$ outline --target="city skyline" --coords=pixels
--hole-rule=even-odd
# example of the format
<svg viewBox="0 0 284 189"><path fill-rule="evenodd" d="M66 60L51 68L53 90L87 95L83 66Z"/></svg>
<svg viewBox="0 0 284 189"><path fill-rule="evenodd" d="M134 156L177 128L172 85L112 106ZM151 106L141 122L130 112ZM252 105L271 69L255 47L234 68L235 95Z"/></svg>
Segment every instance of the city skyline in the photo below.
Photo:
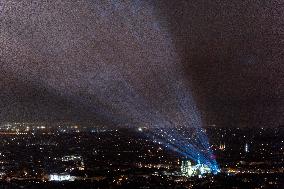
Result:
<svg viewBox="0 0 284 189"><path fill-rule="evenodd" d="M124 1L120 0L82 0L78 1L62 0L0 0L0 188L48 188L150 189L161 188L169 189L230 188L279 189L284 187L284 43L284 17L283 4L280 0L270 1L245 0L241 1L139 0Z"/></svg>

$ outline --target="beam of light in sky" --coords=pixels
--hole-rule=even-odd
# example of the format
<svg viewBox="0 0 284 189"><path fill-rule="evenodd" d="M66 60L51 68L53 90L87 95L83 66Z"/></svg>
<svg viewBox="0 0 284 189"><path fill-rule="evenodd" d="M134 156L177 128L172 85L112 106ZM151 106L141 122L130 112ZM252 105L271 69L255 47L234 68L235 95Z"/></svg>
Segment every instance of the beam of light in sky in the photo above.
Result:
<svg viewBox="0 0 284 189"><path fill-rule="evenodd" d="M114 122L132 125L149 125L150 131L147 135L170 149L175 151L181 155L206 164L215 172L219 169L212 152L206 135L202 128L202 121L190 89L187 88L182 75L178 56L169 34L156 17L153 6L147 1L136 0L131 2L113 0L103 1L93 1L87 0L76 2L53 0L55 1L36 3L28 0L19 2L11 1L0 5L3 9L4 25L0 30L0 44L6 47L0 50L1 61L3 62L2 69L15 73L19 73L23 78L37 82L49 89L56 91L63 96L86 106L93 107L94 114L108 119ZM188 137L181 131L185 128L189 129ZM152 100L149 96L157 98Z"/></svg>

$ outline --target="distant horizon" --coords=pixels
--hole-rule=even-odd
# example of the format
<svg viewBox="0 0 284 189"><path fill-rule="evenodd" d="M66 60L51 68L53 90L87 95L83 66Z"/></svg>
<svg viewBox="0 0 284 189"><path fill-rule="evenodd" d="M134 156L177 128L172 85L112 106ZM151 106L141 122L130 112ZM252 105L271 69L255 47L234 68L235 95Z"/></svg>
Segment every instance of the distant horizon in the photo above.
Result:
<svg viewBox="0 0 284 189"><path fill-rule="evenodd" d="M53 120L45 121L47 120L39 121L18 121L12 120L14 121L4 121L0 122L0 125L5 124L9 124L11 123L16 124L14 123L20 124L24 123L29 124L76 124L91 124L94 126L102 126L115 129L115 128L120 129L120 128L129 129L136 129L139 127L145 127L150 128L150 126L144 125L131 124L136 126L132 128L127 124L122 124L118 126L107 124L105 124L101 122L97 122L90 120L81 121L63 120ZM208 125L203 125L203 128L243 128L252 129L259 128L257 129L266 128L277 128L284 127L284 125L281 125L273 127L269 126L270 125L264 126L254 126L249 127L245 126L240 126L234 125L236 126L231 125L230 127L226 126L210 124L206 124ZM56 126L54 125L53 125L51 126Z"/></svg>

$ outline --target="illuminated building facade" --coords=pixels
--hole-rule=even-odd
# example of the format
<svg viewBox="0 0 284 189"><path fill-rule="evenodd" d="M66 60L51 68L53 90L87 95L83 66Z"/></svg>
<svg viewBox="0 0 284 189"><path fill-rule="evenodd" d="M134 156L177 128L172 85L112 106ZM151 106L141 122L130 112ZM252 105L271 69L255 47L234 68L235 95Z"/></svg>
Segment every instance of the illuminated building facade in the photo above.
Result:
<svg viewBox="0 0 284 189"><path fill-rule="evenodd" d="M52 173L54 174L50 174L49 177L49 181L60 181L58 182L63 181L74 181L75 179L76 178L67 173L60 173L62 174Z"/></svg>
<svg viewBox="0 0 284 189"><path fill-rule="evenodd" d="M191 160L183 160L181 164L181 175L187 177L197 176L202 177L202 175L206 174L210 174L211 173L211 169L206 165L205 164L197 163L196 165L192 165L190 161Z"/></svg>

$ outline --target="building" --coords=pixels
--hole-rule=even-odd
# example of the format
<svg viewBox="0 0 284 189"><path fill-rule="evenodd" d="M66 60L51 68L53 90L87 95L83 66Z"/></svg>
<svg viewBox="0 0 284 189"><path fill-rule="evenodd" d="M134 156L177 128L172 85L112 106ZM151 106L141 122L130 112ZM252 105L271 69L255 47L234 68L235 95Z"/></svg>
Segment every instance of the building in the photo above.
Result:
<svg viewBox="0 0 284 189"><path fill-rule="evenodd" d="M71 174L66 173L62 173L58 174L59 173L52 173L54 174L50 174L48 177L48 180L51 181L60 181L58 182L63 181L74 181L75 179L75 177L70 175Z"/></svg>
<svg viewBox="0 0 284 189"><path fill-rule="evenodd" d="M189 161L191 160L182 160L181 167L181 175L187 177L198 176L200 177L204 175L205 174L210 174L211 172L211 170L207 165L199 163L195 165L191 165L193 164Z"/></svg>

